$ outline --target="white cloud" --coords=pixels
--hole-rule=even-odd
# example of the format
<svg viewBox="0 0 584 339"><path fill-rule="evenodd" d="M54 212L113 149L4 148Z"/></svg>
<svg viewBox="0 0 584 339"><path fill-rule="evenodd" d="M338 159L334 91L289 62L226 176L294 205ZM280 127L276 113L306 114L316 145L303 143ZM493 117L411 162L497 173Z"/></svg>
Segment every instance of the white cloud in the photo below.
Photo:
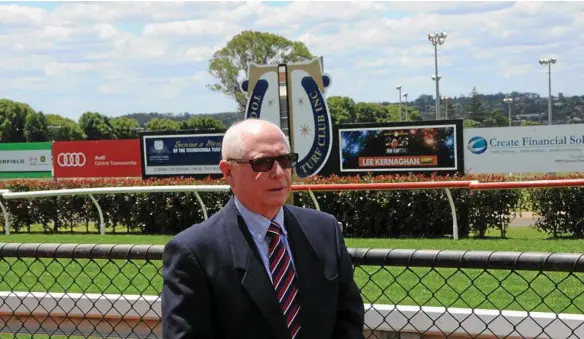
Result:
<svg viewBox="0 0 584 339"><path fill-rule="evenodd" d="M148 37L164 37L205 36L221 36L227 34L231 34L238 31L240 27L232 22L209 19L200 19L196 20L178 21L151 24L147 24L143 30L143 34Z"/></svg>
<svg viewBox="0 0 584 339"><path fill-rule="evenodd" d="M307 24L329 22L333 22L337 23L374 15L374 14L387 9L387 4L375 2L352 2L348 3L344 2L312 2L305 1L301 2L293 2L284 10L277 8L266 8L260 9L258 25L268 28L297 24Z"/></svg>
<svg viewBox="0 0 584 339"><path fill-rule="evenodd" d="M26 25L30 25L39 24L43 22L47 16L47 12L43 9L29 6L25 6L17 5L11 4L13 5L0 5L0 22L7 24Z"/></svg>
<svg viewBox="0 0 584 339"><path fill-rule="evenodd" d="M59 76L62 75L67 75L70 73L81 72L85 72L99 67L97 64L87 63L69 63L53 62L49 62L44 68L45 74L50 76L55 75Z"/></svg>
<svg viewBox="0 0 584 339"><path fill-rule="evenodd" d="M232 98L207 90L205 85L215 82L207 71L209 58L234 35L245 29L271 32L304 42L313 54L325 56L325 71L334 79L329 95L348 95L357 100L387 101L396 99L395 84L401 83L412 101L418 94L433 94L434 50L426 36L430 32L446 31L449 35L438 51L441 92L451 96L470 92L473 85L483 92L532 91L546 95L544 69L536 62L540 57L556 55L559 63L554 66L554 91L561 91L568 95L583 92L584 17L584 4L580 2L302 2L280 3L250 2L65 2L53 6L9 4L0 6L0 88L4 94L33 104L36 109L57 112L75 117L88 110L102 110L110 115L131 111L219 111L235 108Z"/></svg>

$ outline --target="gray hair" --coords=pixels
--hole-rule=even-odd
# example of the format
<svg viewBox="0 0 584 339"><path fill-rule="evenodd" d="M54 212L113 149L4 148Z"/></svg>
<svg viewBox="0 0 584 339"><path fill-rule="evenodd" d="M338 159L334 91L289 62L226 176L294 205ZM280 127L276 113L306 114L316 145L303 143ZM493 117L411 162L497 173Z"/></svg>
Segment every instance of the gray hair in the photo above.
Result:
<svg viewBox="0 0 584 339"><path fill-rule="evenodd" d="M277 128L280 132L287 145L287 146L290 151L290 144L288 139L279 127L275 124L266 120L249 118L241 121L238 121L231 125L225 133L222 142L222 159L226 160L229 158L242 158L246 151L248 135L247 130L251 125L256 125L260 124L265 125L271 125Z"/></svg>

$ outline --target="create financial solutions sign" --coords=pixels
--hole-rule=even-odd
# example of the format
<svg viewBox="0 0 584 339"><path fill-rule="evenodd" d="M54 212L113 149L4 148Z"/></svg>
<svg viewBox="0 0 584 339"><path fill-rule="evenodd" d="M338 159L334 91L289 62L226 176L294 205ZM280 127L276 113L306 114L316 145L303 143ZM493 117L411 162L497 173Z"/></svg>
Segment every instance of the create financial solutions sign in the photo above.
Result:
<svg viewBox="0 0 584 339"><path fill-rule="evenodd" d="M53 143L53 162L54 176L57 178L65 178L88 177L92 178L103 177L141 177L140 143L139 139L127 139L123 140L102 140L80 141L58 141Z"/></svg>
<svg viewBox="0 0 584 339"><path fill-rule="evenodd" d="M199 134L168 132L170 133L158 132L152 132L148 134L141 135L141 152L143 163L142 178L156 177L179 176L198 176L217 175L221 174L219 167L219 163L221 159L221 146L224 133L203 133Z"/></svg>
<svg viewBox="0 0 584 339"><path fill-rule="evenodd" d="M570 125L534 126L485 128L464 129L465 149L465 158L466 168L472 173L530 173L563 172L584 172L584 124L574 124Z"/></svg>

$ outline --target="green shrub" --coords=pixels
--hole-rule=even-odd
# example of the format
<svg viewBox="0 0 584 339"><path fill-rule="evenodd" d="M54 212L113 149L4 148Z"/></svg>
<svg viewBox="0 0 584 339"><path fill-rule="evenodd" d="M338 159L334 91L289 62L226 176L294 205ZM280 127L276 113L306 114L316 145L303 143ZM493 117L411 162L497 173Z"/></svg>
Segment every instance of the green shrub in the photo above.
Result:
<svg viewBox="0 0 584 339"><path fill-rule="evenodd" d="M421 237L432 238L452 235L452 219L450 207L445 191L440 189L401 189L403 190L314 192L321 209L336 216L342 222L347 237ZM95 196L101 206L108 232L136 232L148 234L174 234L205 219L195 193L176 193L104 194ZM32 224L42 224L45 232L65 231L75 225L85 225L88 232L90 223L100 227L97 210L87 195L43 198L7 200L12 227L16 232L29 231ZM513 211L518 210L524 202L520 190L506 190L472 191L461 188L451 190L456 209L460 238L474 234L483 237L488 228L497 228L504 235ZM212 179L198 180L183 178L141 181L140 179L60 180L56 182L44 180L18 180L2 182L2 187L13 191L52 190L67 188L161 185L224 185L225 181ZM313 177L302 180L306 184L330 184L437 181L455 180L508 181L515 178L507 176L432 176L412 175L402 176L382 175L378 176L326 177ZM199 193L210 215L219 210L230 196L225 192L213 193ZM315 207L308 192L295 192L294 203L299 206Z"/></svg>
<svg viewBox="0 0 584 339"><path fill-rule="evenodd" d="M577 187L553 188L536 188L528 190L533 210L533 212L539 216L534 226L538 229L554 237L568 236L576 238L584 238L584 187L581 186ZM566 179L581 179L584 175L574 175L563 178Z"/></svg>

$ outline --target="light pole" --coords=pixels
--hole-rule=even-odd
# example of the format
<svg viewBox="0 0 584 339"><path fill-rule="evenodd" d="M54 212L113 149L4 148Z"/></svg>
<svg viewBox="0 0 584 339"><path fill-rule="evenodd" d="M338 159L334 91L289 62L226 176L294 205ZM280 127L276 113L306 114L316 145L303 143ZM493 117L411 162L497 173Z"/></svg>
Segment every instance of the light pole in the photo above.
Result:
<svg viewBox="0 0 584 339"><path fill-rule="evenodd" d="M447 34L443 32L439 32L441 33L428 34L428 39L434 47L435 67L435 71L436 93L436 118L438 121L439 117L440 107L439 84L440 77L438 75L437 49L437 46L443 44L447 36Z"/></svg>
<svg viewBox="0 0 584 339"><path fill-rule="evenodd" d="M445 96L441 98L445 101L445 119L448 119L448 100L451 99L447 96Z"/></svg>
<svg viewBox="0 0 584 339"><path fill-rule="evenodd" d="M405 93L401 95L405 98L405 120L409 119L408 118L408 100L407 102L408 93Z"/></svg>
<svg viewBox="0 0 584 339"><path fill-rule="evenodd" d="M548 92L549 90L548 97L548 124L552 126L552 105L551 84L551 64L555 64L557 60L556 58L546 58L544 59L540 59L539 61L540 65L547 65L548 67Z"/></svg>
<svg viewBox="0 0 584 339"><path fill-rule="evenodd" d="M508 113L509 127L513 126L512 125L511 120L512 122L511 113L511 103L515 100L512 98L504 98L504 102L508 103Z"/></svg>
<svg viewBox="0 0 584 339"><path fill-rule="evenodd" d="M402 119L401 106L401 99L402 95L401 94L401 90L402 86L400 85L396 86L396 88L398 90L399 104L399 117L400 121L404 119Z"/></svg>
<svg viewBox="0 0 584 339"><path fill-rule="evenodd" d="M431 76L431 78L433 81L437 81L436 79L438 79L438 81L443 77L440 75L437 76L437 77L435 75ZM440 99L439 95L440 95L438 91L437 98L438 106L434 109L440 109L439 101ZM440 118L440 112L436 113L436 120L439 120Z"/></svg>

